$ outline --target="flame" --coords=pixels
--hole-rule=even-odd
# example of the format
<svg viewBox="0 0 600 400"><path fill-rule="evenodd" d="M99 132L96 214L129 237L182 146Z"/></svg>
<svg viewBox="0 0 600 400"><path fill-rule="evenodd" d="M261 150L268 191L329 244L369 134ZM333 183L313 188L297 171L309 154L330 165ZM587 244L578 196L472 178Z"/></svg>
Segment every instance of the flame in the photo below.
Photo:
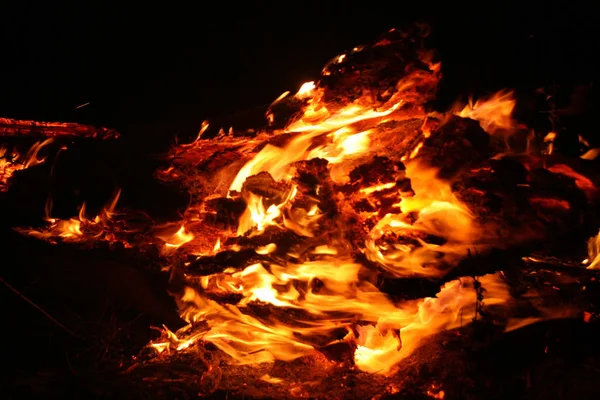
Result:
<svg viewBox="0 0 600 400"><path fill-rule="evenodd" d="M83 234L81 230L81 221L76 219L71 219L69 220L60 220L56 222L55 227L57 233L60 237L65 238L74 238L82 236Z"/></svg>
<svg viewBox="0 0 600 400"><path fill-rule="evenodd" d="M302 99L306 98L311 97L316 87L314 81L310 81L303 84L295 96L297 98ZM276 102L286 96L282 95L283 97L280 96ZM286 95L288 94L283 93Z"/></svg>
<svg viewBox="0 0 600 400"><path fill-rule="evenodd" d="M516 103L513 91L505 91L503 90L496 93L488 98L477 100L474 104L471 98L469 102L462 110L455 113L460 117L472 119L478 121L483 129L491 135L495 135L503 133L512 133L517 127L517 123L513 120L512 115Z"/></svg>
<svg viewBox="0 0 600 400"><path fill-rule="evenodd" d="M221 242L220 238L218 238L213 248L213 253L218 253L221 249Z"/></svg>
<svg viewBox="0 0 600 400"><path fill-rule="evenodd" d="M427 395L432 398L436 399L440 399L440 400L445 398L445 391L441 389L441 385L432 384L428 390L426 392Z"/></svg>
<svg viewBox="0 0 600 400"><path fill-rule="evenodd" d="M277 220L282 216L282 208L288 204L295 196L297 192L295 187L292 187L292 189L288 191L279 204L272 204L267 207L265 207L262 197L250 192L246 196L247 207L245 211L240 217L238 229L238 235L242 235L254 227L257 233L263 232L268 226L279 225Z"/></svg>
<svg viewBox="0 0 600 400"><path fill-rule="evenodd" d="M205 276L200 281L200 290L187 286L179 301L186 309L182 316L191 324L202 320L210 327L199 334L186 337L186 343L200 340L213 343L240 364L271 362L275 360L288 361L314 352L316 348L314 338L327 337L335 330L346 330L343 340L349 340L354 336L353 327L357 318L370 325L357 326L355 364L364 372L389 374L398 362L412 354L427 337L446 329L453 329L468 324L476 315L477 295L472 278L463 278L446 283L436 297L395 304L373 286L359 280L360 265L349 260L325 259L301 264L271 265L253 264L240 271L225 271L220 274ZM242 311L249 305L256 302L286 309L300 309L313 316L298 317L291 323L270 319L268 323ZM509 290L499 274L482 276L478 281L486 288L485 305L503 305L510 297ZM222 305L206 296L209 293L220 294L235 293L243 296L236 305ZM291 282L304 282L308 289L301 294ZM324 286L319 289L313 284L317 279Z"/></svg>
<svg viewBox="0 0 600 400"><path fill-rule="evenodd" d="M228 181L228 191L221 195L207 184L205 201L222 198L245 205L232 232L220 231L212 253L218 253L225 234L236 244L228 250L251 249L253 255L247 263L233 267L224 265L220 272L204 275L184 269L177 275L183 284L176 298L182 317L189 325L176 333L166 332L160 342L152 344L159 353L189 347L198 341L211 343L228 355L236 365L293 360L319 351L320 347L342 342L354 347L354 364L364 372L389 374L432 335L469 324L477 315L478 291L473 278L462 278L445 283L436 297L396 302L363 277L383 269L386 277L441 277L472 253L501 242L492 224L482 225L478 216L452 192L453 183L440 178L437 171L422 160L430 139L438 133L436 116L429 117L421 106L422 88L439 73L439 64L425 62L430 71L418 68L402 77L377 98L367 91L349 101L328 101L328 87L320 82L306 82L294 96L303 107L284 129L258 133L251 140L220 136L218 141L199 140L189 157L234 149L236 161L242 153L245 161L227 181L219 171L218 187ZM489 99L470 103L455 115L476 120L491 135L507 135L519 128L512 118L515 101L512 92L500 92ZM508 306L511 295L500 274L481 276L478 282L485 287L485 306ZM297 175L305 161L322 159L328 176L311 187L304 187ZM362 178L352 175L356 168L384 158L392 161L382 171L362 171ZM335 59L324 69L323 76L330 76L353 56L350 52ZM512 319L506 326L507 331L535 322L539 319ZM395 126L410 122L417 133L413 137ZM288 91L273 101L272 106L290 96ZM268 109L267 118L274 122L274 110ZM431 394L443 399L444 391L438 390ZM383 40L376 46L387 46L394 42ZM170 170L164 176L176 177ZM219 216L220 208L210 214ZM189 209L203 209L204 204ZM202 240L199 235L189 240Z"/></svg>
<svg viewBox="0 0 600 400"><path fill-rule="evenodd" d="M452 114L477 121L490 136L507 137L521 128L512 117L516 102L512 92L504 91L443 115L424 108L439 79L440 65L428 54L417 52L414 66L402 59L402 69L394 63L384 78L353 70L353 63L368 51L397 43L392 30L392 36L336 57L323 69L323 80L304 83L295 95L285 92L268 107L267 118L272 124L279 109L294 111L284 128L251 131L245 136L232 129L220 130L215 140L203 137L210 123L203 122L194 142L173 147L169 166L156 172L160 180L180 183L190 192L190 205L178 221L159 225L148 217L140 228L131 228L126 212L114 213L120 191L94 219L88 219L84 203L77 217L65 220L51 218L52 199L47 202L47 228L22 230L37 237L82 243L96 240L158 246L160 259L170 266L175 300L187 326L174 333L165 328L160 339L148 345L164 357L177 351L194 353L197 343L210 343L230 357L233 364L252 364L292 360L322 352L324 347L344 343L360 371L387 375L394 373L399 363L439 332L463 327L478 317L480 307L510 307L513 299L501 273L447 281L435 296L401 301L382 291L381 280L410 277L441 278L475 252L503 246L508 237L473 204L454 194L461 177L446 180L427 160L443 132L443 121ZM592 181L565 165L555 165L548 170L572 178L578 187L591 196L596 191ZM530 204L553 210L570 210L571 204L564 199L528 196ZM506 332L554 316L541 311L542 316L508 319ZM589 268L600 266L600 240L596 237L589 240ZM445 398L442 388L433 384L426 394L435 398ZM265 374L261 379L274 385L283 381ZM40 162L33 147L28 159ZM476 171L492 171L489 163ZM386 77L397 70L397 79ZM482 303L480 287L486 288ZM349 87L340 91L341 82Z"/></svg>
<svg viewBox="0 0 600 400"><path fill-rule="evenodd" d="M315 158L329 158L334 162L340 162L351 156L370 150L368 139L369 131L353 134L349 126L357 122L379 118L389 115L399 107L400 103L396 103L388 109L380 112L354 105L346 107L331 116L325 109L326 116L318 118L323 120L315 125L312 116L306 117L311 111L306 111L305 116L296 123L291 124L286 128L286 133L301 132L283 148L268 144L251 160L243 166L233 181L229 189L231 191L240 191L243 184L249 176L255 175L261 172L267 172L276 180L289 179L288 169L290 165L297 161ZM331 145L312 152L308 152L315 138L330 132Z"/></svg>
<svg viewBox="0 0 600 400"><path fill-rule="evenodd" d="M265 255L273 253L277 248L277 245L274 243L270 243L265 246L263 246L256 248L255 252L260 255Z"/></svg>
<svg viewBox="0 0 600 400"><path fill-rule="evenodd" d="M46 157L39 159L38 155L41 150L53 142L52 137L43 141L36 142L28 151L25 155L21 155L15 149L10 153L6 147L0 147L0 192L4 192L8 191L10 181L14 173L17 171L26 169L42 163L45 161Z"/></svg>
<svg viewBox="0 0 600 400"><path fill-rule="evenodd" d="M411 182L416 195L403 199L400 205L401 214L388 214L381 219L371 231L365 245L365 255L371 260L380 264L383 268L399 277L415 275L428 276L442 276L445 272L439 268L445 264L454 265L469 254L469 249L478 244L482 244L484 236L482 230L478 227L470 210L456 198L451 189L450 184L439 179L435 169L424 166L418 161L406 164L407 174L412 177ZM416 234L416 241L377 244L380 239L389 234L402 238L404 236L411 238ZM428 242L427 237L443 238L443 243ZM415 222L407 222L406 216L416 214Z"/></svg>
<svg viewBox="0 0 600 400"><path fill-rule="evenodd" d="M600 233L595 236L590 238L587 243L588 257L583 263L588 264L587 269L600 269Z"/></svg>
<svg viewBox="0 0 600 400"><path fill-rule="evenodd" d="M544 138L544 143L548 143L547 144L546 154L550 155L553 153L554 147L554 142L557 136L558 135L554 132L549 132Z"/></svg>
<svg viewBox="0 0 600 400"><path fill-rule="evenodd" d="M266 374L265 373L260 379L268 383L275 384L280 384L285 382L283 379L275 377L271 377L270 375Z"/></svg>
<svg viewBox="0 0 600 400"><path fill-rule="evenodd" d="M359 345L355 354L355 361L358 368L364 371L374 373L389 373L396 364L411 354L429 336L443 330L452 329L468 324L476 317L475 309L477 301L472 279L462 278L445 284L435 298L426 298L418 302L410 320L400 329L401 347L392 333L392 326L380 323L378 327L369 327L363 328L358 340ZM503 305L510 297L508 286L504 283L499 274L482 276L479 280L486 290L485 305Z"/></svg>
<svg viewBox="0 0 600 400"><path fill-rule="evenodd" d="M51 217L52 205L52 199L48 197L45 207L45 219L47 226L43 228L36 229L32 228L18 228L17 231L45 240L52 242L58 238L67 242L82 242L98 240L105 240L111 242L116 241L114 230L112 226L116 206L122 190L118 189L109 201L98 216L97 214L93 219L86 218L86 206L84 202L79 210L78 216L67 220L63 220ZM124 245L131 248L130 244L125 242Z"/></svg>
<svg viewBox="0 0 600 400"><path fill-rule="evenodd" d="M184 225L180 225L182 226L173 234L169 236L161 235L157 235L157 237L165 241L165 247L168 249L176 249L189 242L194 239L194 235L186 230Z"/></svg>
<svg viewBox="0 0 600 400"><path fill-rule="evenodd" d="M372 150L370 136L374 131L368 130L361 132L354 132L350 127L343 127L327 135L330 140L330 144L315 148L308 153L306 159L321 158L326 160L331 164L335 164L342 163L351 158L362 155ZM335 178L332 172L332 177L335 181L340 180Z"/></svg>

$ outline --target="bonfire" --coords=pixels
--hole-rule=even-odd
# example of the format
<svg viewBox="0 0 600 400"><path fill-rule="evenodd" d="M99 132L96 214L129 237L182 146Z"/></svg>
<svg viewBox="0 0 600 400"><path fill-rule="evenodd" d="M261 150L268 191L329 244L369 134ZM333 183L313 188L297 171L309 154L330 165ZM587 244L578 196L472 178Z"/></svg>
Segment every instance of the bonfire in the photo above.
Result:
<svg viewBox="0 0 600 400"><path fill-rule="evenodd" d="M507 90L441 111L430 107L443 73L440 61L423 44L424 33L418 29L410 32L391 30L370 45L356 47L330 60L318 80L280 96L266 109L266 128L217 130L205 121L194 141L173 146L154 178L187 191L191 201L179 220L157 222L141 210L119 209L119 190L99 215L89 215L84 204L71 220L52 217L52 199L47 200L45 225L17 228L20 233L53 243L64 242L89 249L102 244L132 249L157 248L156 256L169 278L168 292L175 298L184 327L177 329L160 328L160 335L122 369L127 379L150 379L157 386L183 382L207 395L217 390L284 398L309 397L387 396L400 392L409 368L447 359L440 347L444 337L466 335L480 325L491 326L497 332L509 332L550 319L581 318L586 310L579 304L551 301L523 277L542 270L585 272L600 268L598 239L590 238L588 259L568 263L531 250L581 231L582 223L598 200L594 179L575 163L553 155L554 132L537 132L513 119L515 94ZM50 139L35 144L26 155L7 157L7 150L0 151L0 190L8 190L13 171L49 161L37 156ZM422 391L431 398L444 398L447 389L432 380ZM515 264L521 277L516 291Z"/></svg>

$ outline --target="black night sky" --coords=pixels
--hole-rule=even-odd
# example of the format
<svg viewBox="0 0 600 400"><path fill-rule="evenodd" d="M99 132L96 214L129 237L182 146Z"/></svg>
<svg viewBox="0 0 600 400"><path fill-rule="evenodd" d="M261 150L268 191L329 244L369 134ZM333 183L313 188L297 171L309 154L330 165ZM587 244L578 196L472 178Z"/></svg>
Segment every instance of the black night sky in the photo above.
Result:
<svg viewBox="0 0 600 400"><path fill-rule="evenodd" d="M443 65L444 79L440 97L446 104L460 96L485 93L507 87L526 93L555 82L568 88L593 83L598 67L595 55L598 51L598 15L592 2L557 2L553 1L513 2L418 2L269 2L240 2L197 3L192 6L160 5L121 5L117 7L85 4L63 7L51 2L39 3L19 2L5 8L0 39L2 49L0 115L17 118L88 123L116 128L129 137L168 137L193 135L203 119L243 112L269 102L286 90L296 90L303 81L316 79L325 62L346 49L372 40L390 28L403 26L416 21L426 21L434 27L431 43L438 51ZM89 101L88 107L75 108Z"/></svg>

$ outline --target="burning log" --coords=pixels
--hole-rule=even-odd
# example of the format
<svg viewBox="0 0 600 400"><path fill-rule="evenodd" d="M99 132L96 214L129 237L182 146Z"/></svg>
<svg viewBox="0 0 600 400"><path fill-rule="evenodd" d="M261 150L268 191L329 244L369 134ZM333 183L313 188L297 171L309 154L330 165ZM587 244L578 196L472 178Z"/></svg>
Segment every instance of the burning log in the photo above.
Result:
<svg viewBox="0 0 600 400"><path fill-rule="evenodd" d="M102 128L98 128L91 126L74 123L54 122L43 122L27 120L18 120L7 118L0 118L0 136L23 136L34 137L38 136L49 137L78 137L104 139L114 139L119 137L119 133L115 129Z"/></svg>
<svg viewBox="0 0 600 400"><path fill-rule="evenodd" d="M400 115L390 120L382 121L378 126L378 132L381 133L372 137L372 146L383 156L389 157L393 159L399 159L404 162L417 156L422 143L431 132L432 127L436 126L439 116L416 112L411 112L404 116Z"/></svg>
<svg viewBox="0 0 600 400"><path fill-rule="evenodd" d="M18 120L6 118L0 118L0 138L2 142L0 146L0 191L7 191L9 181L14 173L45 162L45 157L41 157L42 153L58 154L67 141L74 139L117 139L120 135L116 130L72 123L52 122L42 122L27 120Z"/></svg>
<svg viewBox="0 0 600 400"><path fill-rule="evenodd" d="M295 174L292 180L297 186L299 195L294 199L294 203L305 210L309 210L316 205L322 213L334 218L338 213L338 207L335 200L336 196L334 184L331 179L329 171L329 164L326 159L316 158L311 160L301 161L294 163ZM327 229L325 226L323 230Z"/></svg>
<svg viewBox="0 0 600 400"><path fill-rule="evenodd" d="M268 109L266 115L271 128L276 129L284 129L291 120L295 120L301 117L303 112L303 108L306 106L306 102L301 97L295 96L289 96L289 92L282 94L283 98L280 97L273 102Z"/></svg>

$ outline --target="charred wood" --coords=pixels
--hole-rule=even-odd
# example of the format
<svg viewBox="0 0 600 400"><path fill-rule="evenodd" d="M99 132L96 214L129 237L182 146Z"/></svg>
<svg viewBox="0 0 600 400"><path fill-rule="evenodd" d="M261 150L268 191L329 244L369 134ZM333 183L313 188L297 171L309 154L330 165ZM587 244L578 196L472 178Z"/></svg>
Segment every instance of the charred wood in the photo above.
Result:
<svg viewBox="0 0 600 400"><path fill-rule="evenodd" d="M455 116L450 116L434 129L429 137L425 140L422 148L419 152L419 159L424 161L426 165L439 169L439 177L446 179L451 179L459 175L461 171L480 164L491 157L492 153L489 136L476 121Z"/></svg>
<svg viewBox="0 0 600 400"><path fill-rule="evenodd" d="M381 37L374 45L358 47L331 61L325 68L319 86L325 88L324 100L330 104L347 104L366 95L375 107L383 104L391 99L393 93L398 90L402 91L404 101L410 105L420 105L432 99L440 76L431 64L431 54L423 51L422 44L418 41L412 41L397 31L391 31ZM369 88L371 93L365 93L363 88ZM411 78L411 81L403 81L403 78Z"/></svg>
<svg viewBox="0 0 600 400"><path fill-rule="evenodd" d="M115 129L99 128L91 126L74 123L54 122L44 122L28 120L18 120L7 118L0 118L0 136L34 136L54 137L67 136L91 138L106 139L115 139L119 137L119 133Z"/></svg>
<svg viewBox="0 0 600 400"><path fill-rule="evenodd" d="M280 203L282 199L289 190L289 186L284 183L276 182L268 172L262 172L258 174L248 177L243 184L242 189L242 193L249 192L262 197L269 202Z"/></svg>

